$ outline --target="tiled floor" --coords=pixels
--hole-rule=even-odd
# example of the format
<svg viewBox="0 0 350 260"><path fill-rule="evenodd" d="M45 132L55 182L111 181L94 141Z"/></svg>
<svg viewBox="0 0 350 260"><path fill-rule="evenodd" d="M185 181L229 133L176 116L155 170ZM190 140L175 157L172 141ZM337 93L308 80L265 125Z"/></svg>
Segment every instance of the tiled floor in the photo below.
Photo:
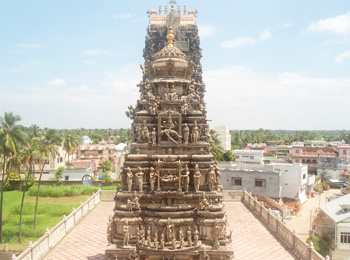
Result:
<svg viewBox="0 0 350 260"><path fill-rule="evenodd" d="M254 216L241 202L225 202L226 207L228 222L233 229L232 242L235 253L235 260L282 260L295 259L291 255L258 220ZM44 259L47 260L100 260L104 259L104 251L107 244L106 235L106 229L109 216L113 213L114 202L101 202L85 219L62 240Z"/></svg>
<svg viewBox="0 0 350 260"><path fill-rule="evenodd" d="M286 250L246 207L241 202L225 202L226 210L229 226L228 231L231 227L233 231L232 236L232 243L235 254L235 260L257 260L255 259L264 260L283 260L294 259L290 252Z"/></svg>

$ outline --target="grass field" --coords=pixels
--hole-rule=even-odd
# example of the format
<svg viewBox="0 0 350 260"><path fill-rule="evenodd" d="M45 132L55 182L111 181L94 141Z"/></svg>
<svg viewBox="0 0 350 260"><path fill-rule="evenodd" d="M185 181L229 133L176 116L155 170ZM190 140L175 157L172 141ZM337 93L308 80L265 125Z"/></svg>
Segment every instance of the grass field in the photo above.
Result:
<svg viewBox="0 0 350 260"><path fill-rule="evenodd" d="M33 230L35 203L36 197L27 195L25 201L23 211L22 239L22 243L28 245L29 240L33 242L45 234L46 228L50 229L63 219L63 215L67 215L75 208L79 207L81 201L85 201L88 195L81 195L69 197L61 197L57 198L49 197L40 197L39 202L37 218L37 226L36 230ZM20 210L22 195L22 191L9 191L4 193L3 217L4 221L3 226L3 237L4 243L17 244L18 242Z"/></svg>

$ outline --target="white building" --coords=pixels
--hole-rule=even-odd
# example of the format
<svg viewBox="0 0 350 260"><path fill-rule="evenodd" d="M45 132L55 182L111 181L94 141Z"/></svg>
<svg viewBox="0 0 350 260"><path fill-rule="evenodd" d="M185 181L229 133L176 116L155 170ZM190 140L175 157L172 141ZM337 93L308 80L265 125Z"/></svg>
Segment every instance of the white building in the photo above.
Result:
<svg viewBox="0 0 350 260"><path fill-rule="evenodd" d="M218 138L221 142L222 146L224 149L225 150L231 150L231 136L227 127L228 126L218 126L214 127L214 129L216 132L218 136Z"/></svg>
<svg viewBox="0 0 350 260"><path fill-rule="evenodd" d="M261 150L234 150L233 153L236 159L236 168L239 169L262 169L264 166L264 162L263 151Z"/></svg>
<svg viewBox="0 0 350 260"><path fill-rule="evenodd" d="M259 150L233 150L237 164L226 165L222 164L222 173L221 182L224 188L224 189L233 190L246 188L249 192L274 198L284 198L297 199L301 201L301 203L305 202L307 198L306 195L307 190L312 189L315 181L315 176L307 174L307 165L275 163L264 165L263 151Z"/></svg>
<svg viewBox="0 0 350 260"><path fill-rule="evenodd" d="M309 175L307 171L307 166L300 164L286 164L280 163L282 164L273 163L274 169L280 171L282 180L281 181L281 191L282 197L289 198L295 198L299 199L302 204L307 200L306 191L313 188L315 180L315 175Z"/></svg>
<svg viewBox="0 0 350 260"><path fill-rule="evenodd" d="M331 259L334 260L350 260L350 194L349 194L333 200L327 203L320 206L321 211L326 215L321 224L319 224L321 228L324 232L328 234L331 241L332 254Z"/></svg>

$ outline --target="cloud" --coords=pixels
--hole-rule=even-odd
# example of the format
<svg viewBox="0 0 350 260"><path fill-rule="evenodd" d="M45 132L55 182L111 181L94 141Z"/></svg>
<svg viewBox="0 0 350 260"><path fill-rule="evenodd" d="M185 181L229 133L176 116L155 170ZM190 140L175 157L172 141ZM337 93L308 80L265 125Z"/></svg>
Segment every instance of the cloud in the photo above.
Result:
<svg viewBox="0 0 350 260"><path fill-rule="evenodd" d="M94 65L97 63L95 61L87 60L83 60L85 61L80 61L84 64L90 65Z"/></svg>
<svg viewBox="0 0 350 260"><path fill-rule="evenodd" d="M115 14L114 17L114 18L124 20L133 18L133 15L129 13L123 13L119 14Z"/></svg>
<svg viewBox="0 0 350 260"><path fill-rule="evenodd" d="M65 80L61 79L57 79L57 78L53 80L46 83L47 85L52 86L62 86L66 84Z"/></svg>
<svg viewBox="0 0 350 260"><path fill-rule="evenodd" d="M307 29L307 31L314 32L327 32L333 34L344 34L342 35L350 34L350 12L345 14L334 17L327 18L316 22L312 22Z"/></svg>
<svg viewBox="0 0 350 260"><path fill-rule="evenodd" d="M286 72L278 74L272 74L262 73L243 66L233 66L226 68L208 71L205 71L203 75L207 90L206 97L208 116L213 119L213 125L227 125L231 129L256 129L260 127L271 129L341 129L350 127L350 123L341 122L347 115L347 102L346 98L350 95L350 77L344 78L315 77L293 72ZM317 104L338 104L335 106L321 106Z"/></svg>
<svg viewBox="0 0 350 260"><path fill-rule="evenodd" d="M108 54L109 52L108 50L104 50L94 49L92 50L87 50L82 52L83 55L90 56L96 56L104 54Z"/></svg>
<svg viewBox="0 0 350 260"><path fill-rule="evenodd" d="M288 22L286 23L284 23L279 25L275 27L276 30L288 28L292 26L292 24Z"/></svg>
<svg viewBox="0 0 350 260"><path fill-rule="evenodd" d="M350 50L339 54L335 59L335 62L339 63L343 61L345 59L349 59L350 57Z"/></svg>
<svg viewBox="0 0 350 260"><path fill-rule="evenodd" d="M212 25L199 25L198 28L199 30L199 34L201 39L206 38L208 38L212 36L215 30L215 27Z"/></svg>
<svg viewBox="0 0 350 260"><path fill-rule="evenodd" d="M257 39L255 39L251 37L241 37L239 36L229 41L226 41L221 43L221 47L228 49L235 49L248 45L253 45L262 41L263 41L267 40L271 38L271 32L269 29L265 29L265 30L261 32Z"/></svg>
<svg viewBox="0 0 350 260"><path fill-rule="evenodd" d="M16 46L20 48L35 49L45 48L45 46L44 45L34 44L17 44Z"/></svg>

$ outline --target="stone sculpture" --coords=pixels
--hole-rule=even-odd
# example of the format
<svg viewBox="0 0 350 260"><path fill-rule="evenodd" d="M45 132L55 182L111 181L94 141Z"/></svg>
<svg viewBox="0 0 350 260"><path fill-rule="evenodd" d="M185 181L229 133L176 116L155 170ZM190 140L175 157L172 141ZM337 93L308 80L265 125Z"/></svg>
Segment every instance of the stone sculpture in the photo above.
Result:
<svg viewBox="0 0 350 260"><path fill-rule="evenodd" d="M192 129L192 142L196 143L197 142L198 142L200 136L199 135L199 129L197 123L197 121L194 122L194 127Z"/></svg>
<svg viewBox="0 0 350 260"><path fill-rule="evenodd" d="M190 130L187 123L185 123L184 126L183 131L184 143L187 144L188 144L189 138L189 134Z"/></svg>
<svg viewBox="0 0 350 260"><path fill-rule="evenodd" d="M133 174L129 166L127 169L127 183L128 191L130 192L132 189L133 178Z"/></svg>
<svg viewBox="0 0 350 260"><path fill-rule="evenodd" d="M138 171L135 175L136 179L136 183L138 187L139 191L143 191L143 178L144 174L141 167L138 167Z"/></svg>
<svg viewBox="0 0 350 260"><path fill-rule="evenodd" d="M200 172L198 164L195 165L195 170L193 176L193 180L195 192L199 192L200 188L200 184L201 172Z"/></svg>
<svg viewBox="0 0 350 260"><path fill-rule="evenodd" d="M208 185L209 189L211 192L214 191L215 185L217 183L216 174L214 168L214 166L212 165L210 165L208 175Z"/></svg>
<svg viewBox="0 0 350 260"><path fill-rule="evenodd" d="M123 245L124 247L129 245L129 234L130 236L128 222L127 220L123 228Z"/></svg>

